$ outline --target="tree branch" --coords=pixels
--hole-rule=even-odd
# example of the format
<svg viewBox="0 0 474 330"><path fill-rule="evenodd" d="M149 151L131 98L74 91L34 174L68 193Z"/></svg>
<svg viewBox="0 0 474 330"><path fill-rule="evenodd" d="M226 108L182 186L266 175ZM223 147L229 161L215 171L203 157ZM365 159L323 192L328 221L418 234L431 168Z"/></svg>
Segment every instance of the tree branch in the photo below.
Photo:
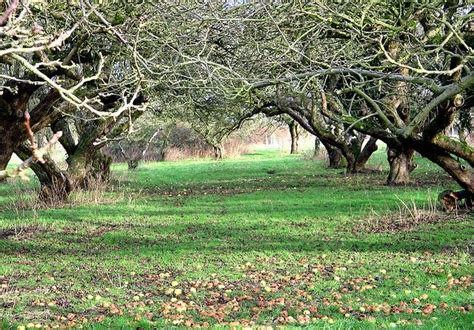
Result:
<svg viewBox="0 0 474 330"><path fill-rule="evenodd" d="M403 131L402 136L406 138L412 134L415 130L423 124L428 117L431 111L440 104L445 101L471 87L474 86L474 73L470 73L469 75L460 80L460 81L447 86L444 92L439 95L433 99L414 117Z"/></svg>
<svg viewBox="0 0 474 330"><path fill-rule="evenodd" d="M347 74L392 80L399 81L404 81L412 83L420 84L426 87L436 94L443 92L445 88L436 84L435 80L424 77L407 76L399 74L384 73L362 69L340 68L331 68L329 69L323 69L296 74L284 78L268 80L264 80L249 84L247 89L252 90L262 88L279 84L307 78L339 74Z"/></svg>

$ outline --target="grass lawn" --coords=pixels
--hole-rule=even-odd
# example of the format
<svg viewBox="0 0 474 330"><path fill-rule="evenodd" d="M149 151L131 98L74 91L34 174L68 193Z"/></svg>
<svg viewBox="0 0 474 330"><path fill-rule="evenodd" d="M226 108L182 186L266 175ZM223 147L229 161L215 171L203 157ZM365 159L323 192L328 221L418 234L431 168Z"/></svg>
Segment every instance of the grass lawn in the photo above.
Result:
<svg viewBox="0 0 474 330"><path fill-rule="evenodd" d="M8 207L12 199L28 196L28 187L19 187L15 184L0 185L0 328L23 326L81 326L85 328L132 327L281 325L341 328L419 327L444 329L473 327L472 253L473 217L437 214L419 211L434 200L438 192L453 185L435 166L422 160L414 175L418 183L407 187L388 187L384 185L386 173L346 176L339 170L327 170L321 162L270 152L257 152L236 159L217 162L205 160L142 164L138 171L128 172L124 164L114 165L114 181L99 201L50 209L25 210ZM383 152L372 159L372 165L385 164Z"/></svg>

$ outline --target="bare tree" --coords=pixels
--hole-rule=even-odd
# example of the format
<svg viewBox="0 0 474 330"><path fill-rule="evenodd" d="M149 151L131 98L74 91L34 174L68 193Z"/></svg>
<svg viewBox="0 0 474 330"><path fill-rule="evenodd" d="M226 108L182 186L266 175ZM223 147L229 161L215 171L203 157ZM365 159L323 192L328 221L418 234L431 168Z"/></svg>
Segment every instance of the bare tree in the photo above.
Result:
<svg viewBox="0 0 474 330"><path fill-rule="evenodd" d="M31 129L33 133L50 126L55 133L63 132L59 140L68 154L67 178L51 161L34 163L32 167L44 187L54 182L71 186L85 186L90 175L90 168L96 166L105 174L110 163L99 151L109 138L113 138L124 132L138 115L144 111L145 101L142 90L144 86L137 49L127 38L136 34L139 19L133 18L127 24L107 20L107 12L114 10L118 15L125 14L128 9L116 4L96 6L86 1L76 4L60 2L24 2L12 1L5 9L0 28L2 43L0 51L0 83L2 90L0 101L3 110L0 114L0 133L3 138L0 142L0 169L4 169L14 151L24 160L34 156L34 149L26 144L30 134L23 126L24 113L31 113ZM75 139L71 132L77 132Z"/></svg>

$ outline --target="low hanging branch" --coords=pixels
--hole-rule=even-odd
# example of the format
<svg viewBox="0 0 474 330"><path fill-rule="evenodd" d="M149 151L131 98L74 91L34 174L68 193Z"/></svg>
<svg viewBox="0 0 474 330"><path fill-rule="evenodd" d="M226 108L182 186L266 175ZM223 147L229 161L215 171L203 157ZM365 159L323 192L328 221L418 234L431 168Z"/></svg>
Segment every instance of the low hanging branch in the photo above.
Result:
<svg viewBox="0 0 474 330"><path fill-rule="evenodd" d="M62 135L62 131L57 131L46 145L40 148L39 149L35 141L33 132L30 125L30 116L28 112L25 112L24 119L25 117L24 125L31 144L32 156L24 161L20 164L15 169L10 171L6 170L0 171L0 180L8 178L18 177L25 181L29 181L29 177L26 174L26 170L34 163L38 162L43 164L47 161L43 158L56 142L58 142L59 139Z"/></svg>

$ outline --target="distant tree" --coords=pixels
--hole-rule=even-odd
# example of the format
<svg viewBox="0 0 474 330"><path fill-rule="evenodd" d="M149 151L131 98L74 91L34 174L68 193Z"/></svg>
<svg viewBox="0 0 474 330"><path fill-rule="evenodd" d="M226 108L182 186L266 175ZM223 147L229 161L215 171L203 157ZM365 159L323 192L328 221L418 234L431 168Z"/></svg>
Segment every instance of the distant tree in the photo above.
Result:
<svg viewBox="0 0 474 330"><path fill-rule="evenodd" d="M299 149L300 127L298 123L290 117L286 115L281 115L279 116L274 117L274 119L278 125L283 127L283 126L288 129L288 132L290 136L290 154L294 154L298 153Z"/></svg>
<svg viewBox="0 0 474 330"><path fill-rule="evenodd" d="M197 89L192 91L188 91L187 97L187 101L176 104L163 108L163 115L186 124L203 140L213 149L214 157L217 161L221 159L225 156L224 144L229 135L240 127L247 118L243 115L245 112L245 105L240 102L229 102L223 95L217 94L211 90L207 89Z"/></svg>
<svg viewBox="0 0 474 330"><path fill-rule="evenodd" d="M176 127L176 123L174 119L170 118L166 118L158 113L148 111L134 123L134 131L124 137L124 139L111 144L109 150L117 154L117 150L121 154L123 158L128 164L129 169L136 169L141 161L145 160L150 149L158 147L159 155L159 160L165 160L168 146L170 142L170 137L172 132Z"/></svg>

